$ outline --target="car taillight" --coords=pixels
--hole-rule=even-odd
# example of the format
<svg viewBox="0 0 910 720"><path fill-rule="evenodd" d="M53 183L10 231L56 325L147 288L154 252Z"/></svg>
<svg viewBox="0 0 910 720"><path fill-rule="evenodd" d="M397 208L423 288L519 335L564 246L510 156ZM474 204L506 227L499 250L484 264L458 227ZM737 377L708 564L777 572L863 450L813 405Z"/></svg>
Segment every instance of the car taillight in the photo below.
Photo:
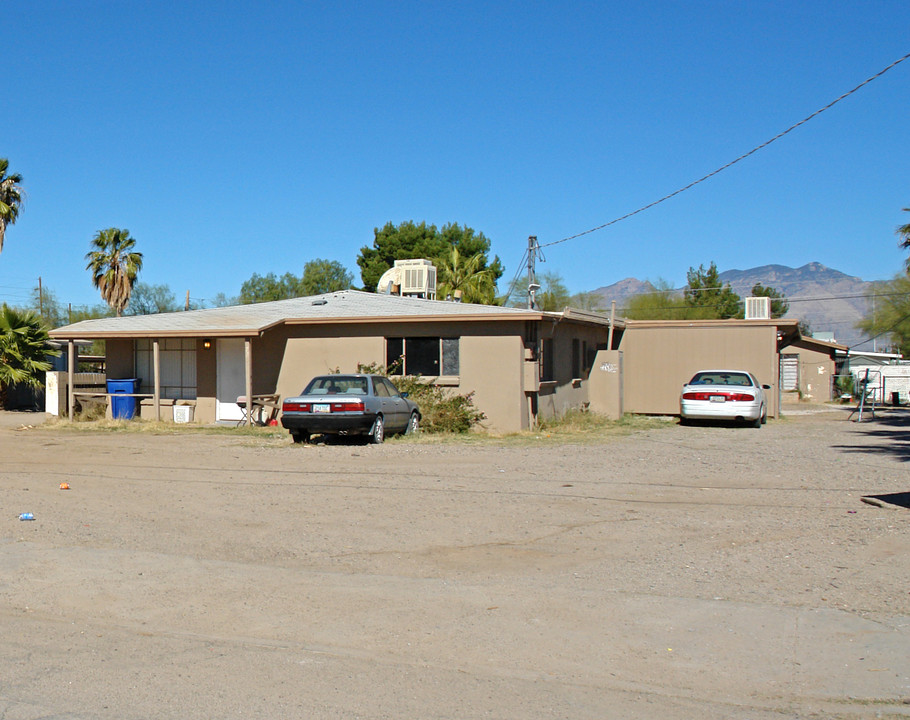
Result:
<svg viewBox="0 0 910 720"><path fill-rule="evenodd" d="M331 404L331 412L364 412L365 408L363 401L348 401L344 402L336 402Z"/></svg>
<svg viewBox="0 0 910 720"><path fill-rule="evenodd" d="M722 391L708 392L698 391L700 392L687 392L683 394L683 399L687 400L708 401L713 397L722 396L729 402L731 401L754 402L756 398L752 395L743 393L734 393Z"/></svg>
<svg viewBox="0 0 910 720"><path fill-rule="evenodd" d="M310 403L284 402L282 406L282 412L309 412L311 408Z"/></svg>

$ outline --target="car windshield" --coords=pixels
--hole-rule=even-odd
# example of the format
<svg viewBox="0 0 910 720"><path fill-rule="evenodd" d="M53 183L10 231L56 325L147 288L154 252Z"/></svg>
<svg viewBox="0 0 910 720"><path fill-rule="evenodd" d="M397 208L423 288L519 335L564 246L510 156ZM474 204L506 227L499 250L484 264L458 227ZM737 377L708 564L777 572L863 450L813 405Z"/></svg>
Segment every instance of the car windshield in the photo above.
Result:
<svg viewBox="0 0 910 720"><path fill-rule="evenodd" d="M365 377L337 375L315 377L307 386L301 395L331 395L335 394L354 395L367 395L368 382Z"/></svg>
<svg viewBox="0 0 910 720"><path fill-rule="evenodd" d="M753 384L748 374L737 372L715 372L699 372L689 381L688 385L718 385L741 386L751 387Z"/></svg>

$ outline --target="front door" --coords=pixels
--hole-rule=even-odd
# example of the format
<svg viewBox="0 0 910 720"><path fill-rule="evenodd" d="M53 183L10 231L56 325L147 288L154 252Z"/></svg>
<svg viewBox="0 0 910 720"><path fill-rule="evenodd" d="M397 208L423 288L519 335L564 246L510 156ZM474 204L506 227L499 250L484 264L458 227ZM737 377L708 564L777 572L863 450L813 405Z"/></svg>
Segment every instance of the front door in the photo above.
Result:
<svg viewBox="0 0 910 720"><path fill-rule="evenodd" d="M216 391L217 395L216 420L235 421L240 421L242 417L241 410L237 403L237 397L245 395L245 363L244 342L242 338L224 338L216 340Z"/></svg>

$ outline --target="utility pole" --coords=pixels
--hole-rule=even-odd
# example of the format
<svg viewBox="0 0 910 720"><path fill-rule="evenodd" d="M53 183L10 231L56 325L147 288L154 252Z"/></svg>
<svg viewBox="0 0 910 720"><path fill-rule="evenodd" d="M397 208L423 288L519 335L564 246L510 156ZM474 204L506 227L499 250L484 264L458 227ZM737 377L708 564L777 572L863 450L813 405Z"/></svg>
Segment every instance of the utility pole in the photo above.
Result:
<svg viewBox="0 0 910 720"><path fill-rule="evenodd" d="M186 312L190 310L190 292L188 289L186 292L185 308Z"/></svg>
<svg viewBox="0 0 910 720"><path fill-rule="evenodd" d="M529 236L528 241L528 309L532 310L537 307L535 296L540 287L536 280L536 262L538 258L543 262L544 258L540 249L536 236Z"/></svg>
<svg viewBox="0 0 910 720"><path fill-rule="evenodd" d="M38 281L38 296L39 312L39 316L43 317L44 313L43 312L43 300L42 283L42 279L40 275Z"/></svg>

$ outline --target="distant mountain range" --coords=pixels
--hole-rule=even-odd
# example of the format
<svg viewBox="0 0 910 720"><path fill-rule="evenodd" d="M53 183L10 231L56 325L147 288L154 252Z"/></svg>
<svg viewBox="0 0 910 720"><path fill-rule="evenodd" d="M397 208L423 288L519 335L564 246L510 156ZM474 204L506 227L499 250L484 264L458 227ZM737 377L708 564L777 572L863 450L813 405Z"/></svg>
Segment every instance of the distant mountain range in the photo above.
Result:
<svg viewBox="0 0 910 720"><path fill-rule="evenodd" d="M744 270L730 270L719 273L720 281L731 284L732 290L742 297L747 297L756 283L775 288L790 300L790 309L786 317L807 321L813 333L832 333L836 342L853 347L867 338L854 326L866 314L868 301L865 296L872 283L827 267L813 261L797 269L781 265L767 265ZM604 298L607 307L615 299L618 315L622 316L622 310L630 298L654 289L650 283L633 278L625 279L593 291ZM872 349L868 343L862 348Z"/></svg>

